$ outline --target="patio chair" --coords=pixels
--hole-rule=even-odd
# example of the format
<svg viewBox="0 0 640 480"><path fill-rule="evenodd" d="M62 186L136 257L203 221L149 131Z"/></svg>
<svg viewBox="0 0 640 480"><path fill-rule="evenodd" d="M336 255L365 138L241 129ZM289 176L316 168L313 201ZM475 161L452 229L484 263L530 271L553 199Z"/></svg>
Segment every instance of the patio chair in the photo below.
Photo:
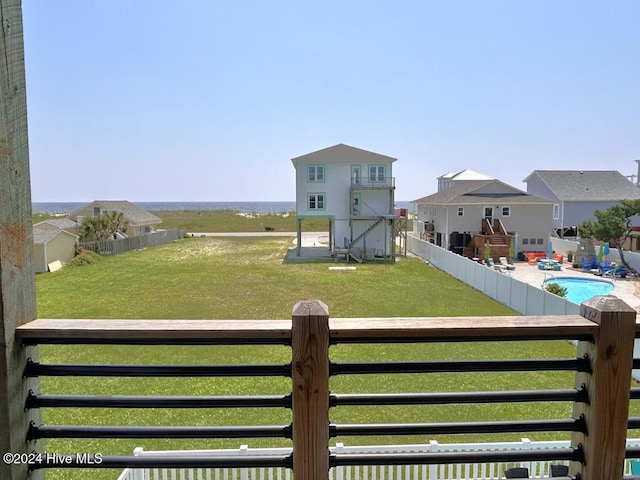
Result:
<svg viewBox="0 0 640 480"><path fill-rule="evenodd" d="M507 268L500 264L495 264L494 259L490 257L487 259L487 263L488 267L501 272L502 273L507 273Z"/></svg>
<svg viewBox="0 0 640 480"><path fill-rule="evenodd" d="M551 465L550 468L550 476L553 477L566 477L568 476L569 468L567 465Z"/></svg>
<svg viewBox="0 0 640 480"><path fill-rule="evenodd" d="M500 264L506 268L508 270L515 270L516 267L512 264L508 263L507 258L505 257L499 257Z"/></svg>
<svg viewBox="0 0 640 480"><path fill-rule="evenodd" d="M529 478L529 472L528 468L522 467L516 467L508 469L505 472L505 478Z"/></svg>
<svg viewBox="0 0 640 480"><path fill-rule="evenodd" d="M581 262L581 268L585 270L590 270L593 268L593 264L591 261L587 261L585 257L583 256L580 258Z"/></svg>
<svg viewBox="0 0 640 480"><path fill-rule="evenodd" d="M606 260L600 264L599 270L601 274L611 270L611 262L607 260Z"/></svg>
<svg viewBox="0 0 640 480"><path fill-rule="evenodd" d="M636 474L640 474L640 460L631 460L630 462L631 470L631 474L636 475Z"/></svg>

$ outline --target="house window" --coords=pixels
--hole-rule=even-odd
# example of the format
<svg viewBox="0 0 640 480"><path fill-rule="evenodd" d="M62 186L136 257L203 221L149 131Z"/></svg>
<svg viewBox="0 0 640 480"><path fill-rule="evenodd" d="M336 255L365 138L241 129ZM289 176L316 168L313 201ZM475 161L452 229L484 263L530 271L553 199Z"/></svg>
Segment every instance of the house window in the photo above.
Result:
<svg viewBox="0 0 640 480"><path fill-rule="evenodd" d="M522 244L524 245L528 245L529 243L529 239L527 238L523 238L522 240Z"/></svg>
<svg viewBox="0 0 640 480"><path fill-rule="evenodd" d="M464 207L458 207L457 211L457 215L460 216L464 216Z"/></svg>
<svg viewBox="0 0 640 480"><path fill-rule="evenodd" d="M325 193L309 193L308 196L308 210L325 210Z"/></svg>
<svg viewBox="0 0 640 480"><path fill-rule="evenodd" d="M553 219L555 220L559 220L560 216L560 204L554 204L553 207Z"/></svg>
<svg viewBox="0 0 640 480"><path fill-rule="evenodd" d="M380 183L385 181L385 165L369 165L369 181L372 183Z"/></svg>
<svg viewBox="0 0 640 480"><path fill-rule="evenodd" d="M352 165L351 167L352 185L360 185L361 183L361 166L359 165Z"/></svg>
<svg viewBox="0 0 640 480"><path fill-rule="evenodd" d="M501 210L502 214L503 217L507 217L510 216L510 207L508 206L503 206Z"/></svg>
<svg viewBox="0 0 640 480"><path fill-rule="evenodd" d="M537 244L540 245L542 245L544 243L544 239L542 238L538 238L537 240Z"/></svg>
<svg viewBox="0 0 640 480"><path fill-rule="evenodd" d="M308 165L308 176L307 181L313 183L320 183L325 181L325 169L324 165Z"/></svg>
<svg viewBox="0 0 640 480"><path fill-rule="evenodd" d="M99 217L101 214L101 208L99 207L93 207L93 214L95 217Z"/></svg>

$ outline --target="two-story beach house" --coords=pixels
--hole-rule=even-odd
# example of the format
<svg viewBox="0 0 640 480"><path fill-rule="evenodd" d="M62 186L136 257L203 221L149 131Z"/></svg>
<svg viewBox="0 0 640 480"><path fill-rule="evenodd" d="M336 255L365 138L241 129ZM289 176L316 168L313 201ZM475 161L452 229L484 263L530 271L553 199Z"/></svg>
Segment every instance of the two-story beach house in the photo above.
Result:
<svg viewBox="0 0 640 480"><path fill-rule="evenodd" d="M465 178L464 180L443 185L439 182L439 192L413 201L417 211L417 215L414 221L414 234L437 245L465 256L483 258L488 244L491 257L508 256L510 250L517 252L546 251L552 224L551 220L553 204L550 200L534 196L495 179L478 180Z"/></svg>
<svg viewBox="0 0 640 480"><path fill-rule="evenodd" d="M392 171L392 166L396 159L391 157L342 144L330 147L291 159L296 171L296 203L298 250L299 255L304 220L310 218L323 218L329 221L329 248L336 254L359 261L377 258L394 258L396 234L402 221L407 219L405 212L396 214L394 207L395 180Z"/></svg>

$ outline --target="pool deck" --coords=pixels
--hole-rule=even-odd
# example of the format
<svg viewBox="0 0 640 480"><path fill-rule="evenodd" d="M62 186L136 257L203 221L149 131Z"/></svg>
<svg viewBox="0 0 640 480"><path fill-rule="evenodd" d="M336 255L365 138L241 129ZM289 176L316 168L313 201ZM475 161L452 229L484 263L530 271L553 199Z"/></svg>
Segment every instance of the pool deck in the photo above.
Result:
<svg viewBox="0 0 640 480"><path fill-rule="evenodd" d="M540 270L535 266L529 265L527 262L517 261L514 264L516 268L510 272L513 278L529 284L538 288L542 288L544 280L553 277L571 277L599 279L603 277L596 276L591 272L572 268L570 263L563 263L561 271ZM624 279L617 278L613 281L614 288L611 294L621 299L637 311L640 312L640 297L636 295L636 291L640 288L640 283L637 279L633 279L628 277Z"/></svg>

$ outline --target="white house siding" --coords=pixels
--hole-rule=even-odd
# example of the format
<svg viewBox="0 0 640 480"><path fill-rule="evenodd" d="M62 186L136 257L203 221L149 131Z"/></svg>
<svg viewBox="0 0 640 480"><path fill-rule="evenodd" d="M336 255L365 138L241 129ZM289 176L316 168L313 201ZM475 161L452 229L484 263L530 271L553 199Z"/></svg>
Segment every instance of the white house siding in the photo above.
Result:
<svg viewBox="0 0 640 480"><path fill-rule="evenodd" d="M352 165L359 165L361 170L360 174L363 184L367 183L369 165L384 165L386 179L393 176L391 161L384 161L382 156L372 153L369 157L366 151L345 151L344 155L335 155L336 150L329 149L325 156L322 151L303 157L312 157L293 159L296 170L296 215L303 220L302 228L304 231L304 218L311 217L332 219L334 245L343 247L346 239L348 243L377 220L373 217L387 216L393 213L393 191L388 188L374 189L360 189L353 192L360 200L360 208L359 217L370 217L369 219L352 220L352 201L351 197ZM366 238L366 247L382 251L386 255L391 255L391 229L385 229L384 222L369 232ZM324 169L324 182L308 182L308 167L313 165L322 165ZM308 194L320 194L324 194L325 205L323 210L308 210Z"/></svg>
<svg viewBox="0 0 640 480"><path fill-rule="evenodd" d="M486 204L481 205L465 204L442 206L435 206L419 205L418 212L419 220L434 223L434 235L441 234L441 246L445 248L449 247L449 234L453 232L468 232L472 235L481 231L481 221L484 217L484 206L492 206L494 210L494 219L500 219L508 232L516 233L517 241L516 247L517 251L545 250L548 235L551 230L552 204L512 204L507 201L502 202L495 199L487 199ZM522 244L524 238L536 238L536 244L531 248ZM501 212L503 206L510 207L510 216L503 216ZM537 238L544 238L544 245L537 245ZM464 210L464 215L458 216L458 210L461 206Z"/></svg>

